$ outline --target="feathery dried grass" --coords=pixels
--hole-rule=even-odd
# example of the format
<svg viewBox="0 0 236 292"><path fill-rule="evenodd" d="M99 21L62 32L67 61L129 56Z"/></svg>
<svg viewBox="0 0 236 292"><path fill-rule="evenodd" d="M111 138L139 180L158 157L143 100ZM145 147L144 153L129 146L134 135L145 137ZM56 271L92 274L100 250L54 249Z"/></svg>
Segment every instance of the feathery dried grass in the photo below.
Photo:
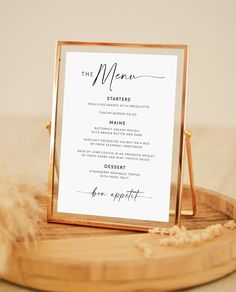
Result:
<svg viewBox="0 0 236 292"><path fill-rule="evenodd" d="M4 157L0 157L0 274L5 272L7 265L7 260L10 255L15 242L20 241L28 242L30 240L35 240L38 232L42 216L42 210L38 202L37 198L43 195L44 191L42 187L32 182L30 178L19 173L19 169L11 162Z"/></svg>
<svg viewBox="0 0 236 292"><path fill-rule="evenodd" d="M144 256L148 258L152 256L152 252L151 245L147 243L144 242L142 238L137 238L135 241L135 246L141 250L144 254Z"/></svg>
<svg viewBox="0 0 236 292"><path fill-rule="evenodd" d="M203 229L196 231L187 230L184 226L179 227L175 225L175 226L168 228L162 228L158 227L152 228L148 231L151 234L155 234L164 235L166 236L158 240L161 246L183 246L190 245L194 246L195 245L199 245L206 241L208 241L221 236L223 228L232 230L236 229L236 223L234 220L230 220L223 224L214 224L207 227ZM135 240L135 246L140 249L143 253L145 257L151 257L153 254L153 249L151 245L141 239Z"/></svg>

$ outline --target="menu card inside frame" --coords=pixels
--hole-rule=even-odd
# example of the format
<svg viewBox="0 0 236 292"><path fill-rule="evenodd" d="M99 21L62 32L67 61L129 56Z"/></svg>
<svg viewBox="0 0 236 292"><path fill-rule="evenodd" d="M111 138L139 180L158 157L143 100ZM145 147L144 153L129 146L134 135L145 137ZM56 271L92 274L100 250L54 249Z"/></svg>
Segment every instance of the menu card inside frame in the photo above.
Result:
<svg viewBox="0 0 236 292"><path fill-rule="evenodd" d="M63 111L58 200L57 212L89 215L168 222L169 216L174 123L178 55L80 52L66 52Z"/></svg>

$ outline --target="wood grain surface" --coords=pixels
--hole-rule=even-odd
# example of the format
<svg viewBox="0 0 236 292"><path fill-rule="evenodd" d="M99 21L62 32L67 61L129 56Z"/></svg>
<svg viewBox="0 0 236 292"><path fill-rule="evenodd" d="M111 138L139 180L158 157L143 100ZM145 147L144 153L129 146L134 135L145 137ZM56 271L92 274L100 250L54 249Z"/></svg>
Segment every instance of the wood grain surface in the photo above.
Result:
<svg viewBox="0 0 236 292"><path fill-rule="evenodd" d="M38 289L53 291L96 291L137 291L148 291L148 289L163 290L181 289L208 282L223 276L233 271L236 267L236 232L224 229L222 236L211 241L202 243L198 246L170 247L161 246L159 242L161 235L100 228L96 228L47 223L45 222L44 234L40 236L37 244L31 243L27 249L23 243L17 243L10 261L7 273L2 277L7 280L22 285ZM223 223L236 216L236 202L230 198L214 192L199 188L197 189L198 211L194 218L183 218L183 225L190 229L202 228L215 223ZM148 259L135 243L137 240L141 240L151 248L152 254ZM189 190L186 186L183 193L188 194ZM43 199L42 204L46 204Z"/></svg>

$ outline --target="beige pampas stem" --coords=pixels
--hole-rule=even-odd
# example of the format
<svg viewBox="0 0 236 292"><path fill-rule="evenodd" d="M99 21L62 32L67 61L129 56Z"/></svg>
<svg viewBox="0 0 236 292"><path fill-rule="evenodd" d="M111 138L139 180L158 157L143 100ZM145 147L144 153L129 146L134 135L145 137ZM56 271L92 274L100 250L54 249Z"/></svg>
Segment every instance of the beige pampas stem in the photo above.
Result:
<svg viewBox="0 0 236 292"><path fill-rule="evenodd" d="M142 251L143 251L145 257L149 258L149 256L150 258L152 254L152 250L150 244L144 242L142 238L139 238L135 240L135 244L137 248L138 248Z"/></svg>
<svg viewBox="0 0 236 292"><path fill-rule="evenodd" d="M45 192L44 188L32 182L31 178L27 176L23 176L19 171L19 168L14 165L14 163L10 162L4 157L0 157L0 273L2 273L6 270L8 257L10 256L12 249L17 241L22 241L26 242L30 240L34 240L39 231L39 228L42 216L42 209L39 205L37 197L42 196Z"/></svg>
<svg viewBox="0 0 236 292"><path fill-rule="evenodd" d="M160 239L160 245L165 246L182 246L188 244L193 245L197 245L205 241L211 240L212 239L221 235L222 228L223 228L221 224L213 224L215 225L211 225L204 229L197 232L190 231L185 229L184 227L180 228L177 226L174 230L174 227L171 229L175 231L171 233L169 237Z"/></svg>

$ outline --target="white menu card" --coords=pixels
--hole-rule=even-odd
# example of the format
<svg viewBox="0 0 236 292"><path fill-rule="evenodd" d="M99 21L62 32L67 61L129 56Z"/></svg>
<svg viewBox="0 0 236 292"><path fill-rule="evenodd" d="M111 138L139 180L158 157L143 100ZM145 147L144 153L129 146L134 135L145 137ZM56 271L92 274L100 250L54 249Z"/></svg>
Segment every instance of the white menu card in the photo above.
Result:
<svg viewBox="0 0 236 292"><path fill-rule="evenodd" d="M71 52L66 53L63 107L63 115L60 160L60 172L58 198L58 212L157 221L168 222L169 216L174 122L178 55L167 55L115 53Z"/></svg>

